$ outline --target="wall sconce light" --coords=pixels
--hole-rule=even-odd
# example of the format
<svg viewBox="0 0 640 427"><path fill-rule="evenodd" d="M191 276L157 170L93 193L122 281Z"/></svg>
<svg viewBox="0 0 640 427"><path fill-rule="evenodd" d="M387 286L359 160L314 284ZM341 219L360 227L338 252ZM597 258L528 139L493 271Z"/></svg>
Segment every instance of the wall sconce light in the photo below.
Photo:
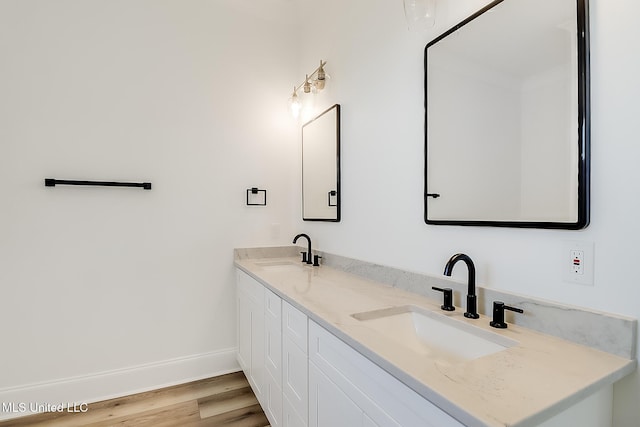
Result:
<svg viewBox="0 0 640 427"><path fill-rule="evenodd" d="M305 75L305 80L299 86L294 86L292 94L289 100L289 108L294 118L298 118L303 107L301 96L297 93L302 89L304 94L317 93L325 88L326 80L329 76L325 72L324 67L328 62L320 60L320 65L310 74Z"/></svg>
<svg viewBox="0 0 640 427"><path fill-rule="evenodd" d="M408 27L410 31L419 31L426 30L434 26L435 22L435 18L436 0L404 0L404 9Z"/></svg>

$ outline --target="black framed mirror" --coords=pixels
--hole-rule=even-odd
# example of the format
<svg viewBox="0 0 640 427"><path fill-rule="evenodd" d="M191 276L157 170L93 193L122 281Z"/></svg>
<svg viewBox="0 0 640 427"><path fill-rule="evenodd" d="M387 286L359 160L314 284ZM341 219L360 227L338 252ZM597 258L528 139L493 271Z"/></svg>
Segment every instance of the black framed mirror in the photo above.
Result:
<svg viewBox="0 0 640 427"><path fill-rule="evenodd" d="M340 182L340 104L335 104L302 126L302 184L303 220L310 221L325 221L340 222L341 197Z"/></svg>
<svg viewBox="0 0 640 427"><path fill-rule="evenodd" d="M589 224L589 185L590 129L588 0L498 0L490 4L432 41L425 47L425 223L430 224L575 229L582 229Z"/></svg>

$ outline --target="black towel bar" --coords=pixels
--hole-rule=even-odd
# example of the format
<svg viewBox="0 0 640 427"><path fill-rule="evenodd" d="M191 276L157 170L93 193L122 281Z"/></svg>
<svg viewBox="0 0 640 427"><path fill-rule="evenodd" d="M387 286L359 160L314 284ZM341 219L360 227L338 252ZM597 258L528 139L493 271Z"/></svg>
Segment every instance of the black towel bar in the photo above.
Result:
<svg viewBox="0 0 640 427"><path fill-rule="evenodd" d="M137 183L127 182L97 181L73 180L63 180L47 178L45 180L45 186L50 187L54 187L57 185L71 185L94 186L124 187L135 187L142 188L146 190L151 190L152 186L150 182Z"/></svg>

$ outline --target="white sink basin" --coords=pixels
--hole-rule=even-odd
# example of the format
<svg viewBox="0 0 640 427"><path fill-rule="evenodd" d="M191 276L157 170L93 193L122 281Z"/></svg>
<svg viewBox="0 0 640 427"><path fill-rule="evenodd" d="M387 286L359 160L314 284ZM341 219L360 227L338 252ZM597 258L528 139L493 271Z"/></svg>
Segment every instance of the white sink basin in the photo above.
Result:
<svg viewBox="0 0 640 427"><path fill-rule="evenodd" d="M275 260L271 261L259 261L254 264L268 271L281 271L285 272L290 271L301 271L306 264L303 264L300 262L284 261Z"/></svg>
<svg viewBox="0 0 640 427"><path fill-rule="evenodd" d="M362 326L365 326L384 336L399 346L443 363L450 364L467 361L498 352L510 347L517 345L517 342L497 334L476 327L452 318L415 306L407 305L353 314L352 317L362 322Z"/></svg>

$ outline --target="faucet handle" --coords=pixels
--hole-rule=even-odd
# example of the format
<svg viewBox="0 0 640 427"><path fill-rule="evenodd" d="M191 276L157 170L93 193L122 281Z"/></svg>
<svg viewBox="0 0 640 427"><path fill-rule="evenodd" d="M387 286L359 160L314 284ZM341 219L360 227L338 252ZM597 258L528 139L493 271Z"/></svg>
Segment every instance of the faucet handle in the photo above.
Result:
<svg viewBox="0 0 640 427"><path fill-rule="evenodd" d="M452 303L453 297L453 292L451 288L444 288L432 287L432 289L443 293L444 295L443 305L441 305L441 309L447 311L453 311L456 309L455 308Z"/></svg>
<svg viewBox="0 0 640 427"><path fill-rule="evenodd" d="M310 261L311 260L307 260L307 253L308 252L304 251L299 252L302 254L302 258L301 262L305 263L309 263Z"/></svg>
<svg viewBox="0 0 640 427"><path fill-rule="evenodd" d="M323 257L316 254L316 255L313 256L313 266L320 266L319 259L320 259Z"/></svg>
<svg viewBox="0 0 640 427"><path fill-rule="evenodd" d="M504 310L508 310L520 313L524 313L525 312L521 309L505 305L505 303L501 301L494 301L493 306L493 319L490 323L491 327L503 329L508 327L507 323L504 320Z"/></svg>

